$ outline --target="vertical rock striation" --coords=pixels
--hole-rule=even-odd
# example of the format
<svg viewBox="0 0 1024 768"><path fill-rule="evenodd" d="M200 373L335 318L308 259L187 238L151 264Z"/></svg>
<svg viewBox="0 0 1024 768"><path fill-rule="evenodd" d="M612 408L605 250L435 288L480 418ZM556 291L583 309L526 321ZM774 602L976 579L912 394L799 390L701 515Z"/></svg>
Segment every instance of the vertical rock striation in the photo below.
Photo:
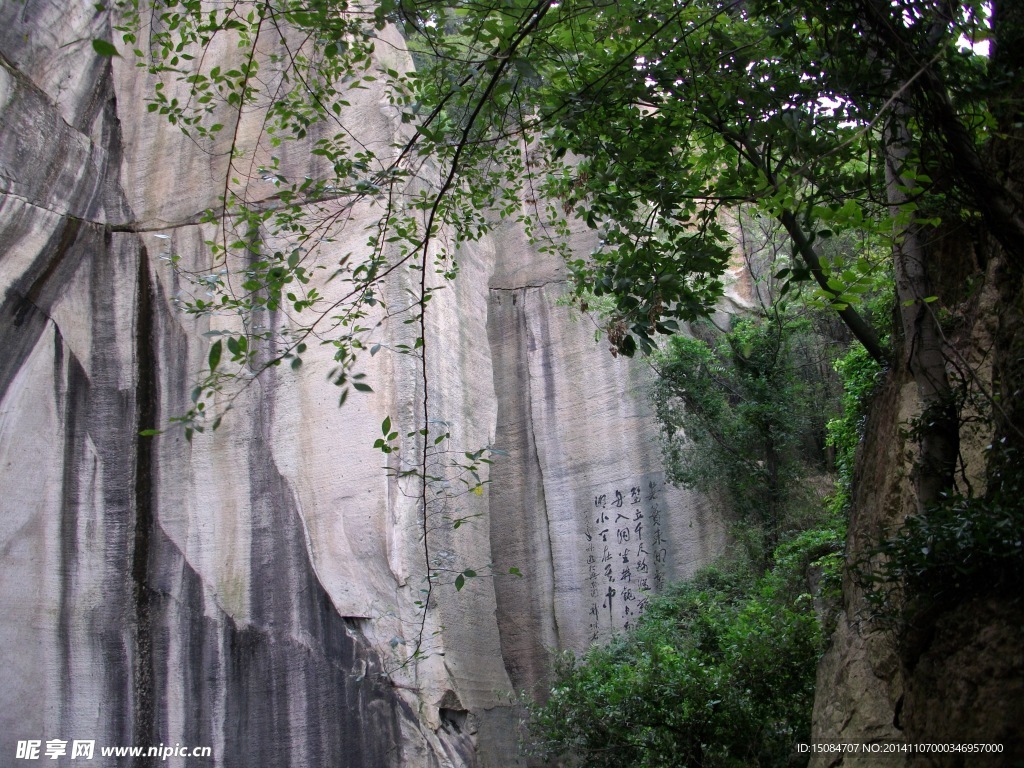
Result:
<svg viewBox="0 0 1024 768"><path fill-rule="evenodd" d="M200 148L144 107L151 81L128 62L97 57L89 41L110 35L110 18L93 8L30 0L0 4L0 550L0 762L8 763L23 740L94 740L97 746L210 746L212 758L172 758L169 766L509 766L518 763L512 690L541 691L552 649L578 648L627 625L642 608L644 591L693 571L721 547L722 527L696 497L665 487L642 363L612 358L593 343L592 330L561 304L562 267L530 249L521 232L503 228L461 256L461 276L431 303L426 344L431 418L446 421L459 449L502 448L485 493L438 509L436 521L465 516L466 526L437 525L430 537L436 563L488 573L457 593L449 583L436 587L425 620L417 605L425 574L418 505L404 481L382 471L383 456L371 448L385 415L404 431L415 427L424 376L412 357L378 355L365 368L376 390L337 409L329 351L310 355L301 376L274 371L240 392L222 429L187 440L174 429L154 438L139 436L187 410L193 378L207 359L209 323L182 316L174 302L182 287L164 262L172 252L198 271L211 269L204 243L214 232L200 214L215 205L227 166L222 147ZM367 90L345 113L380 146L399 135L378 92ZM301 177L312 166L307 146L284 151L288 171ZM422 625L426 658L410 665L406 655ZM384 325L384 342L398 344L410 330ZM337 255L360 246L363 234L355 227ZM398 276L385 290L400 298L405 287Z"/></svg>

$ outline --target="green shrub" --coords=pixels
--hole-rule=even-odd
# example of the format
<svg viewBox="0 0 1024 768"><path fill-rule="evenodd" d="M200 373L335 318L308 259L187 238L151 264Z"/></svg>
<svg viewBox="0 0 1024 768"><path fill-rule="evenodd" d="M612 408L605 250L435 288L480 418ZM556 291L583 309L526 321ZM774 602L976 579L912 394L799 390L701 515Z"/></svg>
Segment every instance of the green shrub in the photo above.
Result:
<svg viewBox="0 0 1024 768"><path fill-rule="evenodd" d="M906 612L966 597L974 592L1005 588L1018 592L1024 580L1024 460L1014 451L990 445L987 463L990 469L987 491L981 495L954 494L923 514L909 517L873 547L856 563L854 571L882 620L897 620Z"/></svg>
<svg viewBox="0 0 1024 768"><path fill-rule="evenodd" d="M760 578L741 565L705 569L692 580L672 586L664 595L654 598L634 629L605 646L594 646L579 660L571 652L559 656L548 702L531 708L530 733L534 752L548 758L570 755L574 764L591 768L662 768L799 765L794 744L809 740L816 665L823 646L823 631L806 577L817 568L835 580L843 531L829 528L806 532L776 550L772 567Z"/></svg>
<svg viewBox="0 0 1024 768"><path fill-rule="evenodd" d="M808 476L825 470L821 436L825 426L824 416L840 411L832 374L818 364L828 346L812 329L808 318L773 310L765 316L737 319L729 333L714 334L710 341L680 335L672 337L655 362L659 375L653 390L654 407L662 429L664 455L668 480L678 485L716 494L740 525L734 536L747 550L753 560L764 563L785 531L806 526L805 518L818 516L817 499L810 500Z"/></svg>

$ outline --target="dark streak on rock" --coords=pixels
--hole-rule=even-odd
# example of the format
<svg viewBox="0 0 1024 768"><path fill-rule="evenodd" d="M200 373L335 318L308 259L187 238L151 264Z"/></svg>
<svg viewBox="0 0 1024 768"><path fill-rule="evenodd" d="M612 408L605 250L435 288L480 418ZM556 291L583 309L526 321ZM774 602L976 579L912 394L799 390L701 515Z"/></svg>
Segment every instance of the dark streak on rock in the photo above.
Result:
<svg viewBox="0 0 1024 768"><path fill-rule="evenodd" d="M521 579L495 580L496 614L503 660L514 689L540 694L548 673L549 648L555 645L557 633L550 596L553 592L553 568L544 566L551 562L551 540L540 463L534 431L529 367L530 335L525 306L519 306L515 299L519 291L512 291L513 302L503 304L495 291L490 294L487 319L488 337L492 353L495 391L504 394L499 398L494 441L510 453L510 461L496 463L491 469L491 488L489 506L493 513L517 522L512 526L496 516L490 528L491 552L495 562L526 563L529 575Z"/></svg>
<svg viewBox="0 0 1024 768"><path fill-rule="evenodd" d="M135 717L140 650L136 637L139 619L136 609L134 571L137 506L136 475L138 465L136 438L137 427L135 371L134 348L123 343L138 320L135 307L142 249L137 240L105 233L89 259L89 313L91 335L89 422L78 438L91 440L104 478L95 502L102 516L102 560L91 560L89 578L98 581L105 599L90 618L90 640L103 662L103 716L108 725L110 736L116 743L140 743L136 730L140 720ZM125 303L113 301L114 290L122 291L133 300Z"/></svg>
<svg viewBox="0 0 1024 768"><path fill-rule="evenodd" d="M135 329L135 356L136 372L134 442L135 446L134 499L135 514L131 572L135 619L134 676L134 716L133 731L137 744L155 744L155 716L151 593L149 575L154 518L155 478L153 459L153 438L138 435L143 430L155 429L158 397L154 350L153 291L150 280L148 255L144 247L140 247L136 296ZM142 768L148 761L138 759L135 764Z"/></svg>
<svg viewBox="0 0 1024 768"><path fill-rule="evenodd" d="M70 352L67 364L67 380L57 379L64 387L59 408L64 414L63 455L63 467L61 493L61 512L59 532L61 556L59 560L60 576L60 590L57 622L60 659L60 675L62 690L71 691L74 684L72 664L74 629L74 610L78 586L76 577L79 566L78 526L81 498L80 469L85 458L80 436L85 434L87 410L90 397L90 383L80 362ZM65 366L60 332L55 328L55 368L62 371Z"/></svg>
<svg viewBox="0 0 1024 768"><path fill-rule="evenodd" d="M5 351L0 357L0 400L4 399L14 377L23 366L42 334L54 300L62 292L78 265L72 256L82 256L82 245L79 241L80 221L66 218L61 227L54 233L33 262L7 290L0 306L0 348ZM85 234L87 238L94 234L94 230Z"/></svg>
<svg viewBox="0 0 1024 768"><path fill-rule="evenodd" d="M235 727L226 737L227 766L288 765L293 746L303 744L304 765L330 767L343 755L347 765L375 768L401 764L398 700L381 675L380 661L345 618L339 615L313 570L307 549L304 528L292 489L276 467L267 439L258 425L249 446L252 519L250 594L252 626L233 633L229 648L228 710L226 720ZM366 668L361 678L353 674L356 668ZM295 642L305 637L308 645Z"/></svg>
<svg viewBox="0 0 1024 768"><path fill-rule="evenodd" d="M535 313L538 334L529 333L529 352L539 352L542 361L538 367L543 383L543 393L539 401L539 406L549 412L545 417L551 419L551 423L557 423L557 416L553 413L557 410L558 400L555 379L556 364L552 352L552 334L550 326L550 317L544 302L537 303L542 309ZM547 540L547 550L548 556L545 561L548 572L547 577L552 587L552 601L544 607L549 614L556 641L555 647L563 647L554 602L554 587L557 583L555 572L555 547L552 538L552 523L547 502L542 466L539 458L540 452L536 442L536 428L532 432L534 441L533 454L538 458L536 462L543 513L543 522ZM523 292L525 314L527 300L525 288ZM527 365L528 371L530 367L528 359Z"/></svg>
<svg viewBox="0 0 1024 768"><path fill-rule="evenodd" d="M64 399L67 386L65 379L64 354L64 347L63 338L58 327L54 327L54 349L53 353L54 365L53 377L54 403L59 420L63 423L65 414L64 405Z"/></svg>

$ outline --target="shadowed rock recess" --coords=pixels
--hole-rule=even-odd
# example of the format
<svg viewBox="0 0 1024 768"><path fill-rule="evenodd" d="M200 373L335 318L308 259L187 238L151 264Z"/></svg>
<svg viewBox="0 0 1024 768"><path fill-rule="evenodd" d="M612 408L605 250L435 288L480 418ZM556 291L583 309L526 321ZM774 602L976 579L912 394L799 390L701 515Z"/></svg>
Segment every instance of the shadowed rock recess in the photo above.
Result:
<svg viewBox="0 0 1024 768"><path fill-rule="evenodd" d="M175 745L211 748L211 758L175 757L159 764L193 766L509 766L521 764L511 691L541 689L553 648L577 648L627 625L642 608L642 590L688 575L722 549L722 527L699 498L665 485L642 364L612 357L593 341L593 329L557 301L565 289L562 266L532 249L521 232L502 228L460 256L461 276L430 304L426 346L431 418L446 421L458 449L501 448L486 491L452 510L474 521L456 530L444 525L430 535L437 562L457 570L495 564L495 578L476 578L458 594L450 583L436 587L424 624L426 659L402 666L422 622L418 602L425 572L417 503L402 480L387 477L373 442L386 415L402 433L415 429L423 378L415 358L379 354L363 367L375 390L338 408L329 350L311 350L301 374L273 371L240 393L221 429L188 442L173 428L153 440L138 435L187 410L194 377L204 366L214 325L183 315L173 304L182 287L166 262L172 253L197 272L213 268L204 244L215 229L199 220L224 188L227 145L198 146L145 107L153 83L129 61L96 56L90 40L111 37L110 18L91 4L27 1L0 3L0 740L0 764L12 764L19 741L92 740L100 747ZM362 90L342 117L372 145L386 148L399 134L378 91ZM313 169L309 144L282 148L282 171L297 179ZM334 260L366 240L358 219L335 245ZM243 120L239 143L259 155L260 132ZM400 343L411 331L400 323L379 329L384 345ZM597 570L605 550L615 561L644 561L644 568ZM408 277L396 277L384 290L399 302Z"/></svg>

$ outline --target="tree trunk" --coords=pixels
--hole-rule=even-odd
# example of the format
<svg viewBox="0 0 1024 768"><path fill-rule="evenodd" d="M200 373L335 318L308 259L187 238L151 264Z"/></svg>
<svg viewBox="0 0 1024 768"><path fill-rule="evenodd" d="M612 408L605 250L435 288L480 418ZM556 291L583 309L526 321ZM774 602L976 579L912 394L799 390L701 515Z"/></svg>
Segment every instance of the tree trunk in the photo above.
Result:
<svg viewBox="0 0 1024 768"><path fill-rule="evenodd" d="M919 450L913 476L919 513L938 502L952 488L959 449L959 429L956 404L947 373L944 344L936 316L932 308L933 286L929 276L929 257L924 228L915 212L908 210L910 200L907 191L918 185L907 175L915 161L906 119L910 109L902 102L896 105L884 132L887 198L893 215L897 222L893 250L897 301L903 339L898 364L905 365L916 385L921 407L919 421L913 428Z"/></svg>

